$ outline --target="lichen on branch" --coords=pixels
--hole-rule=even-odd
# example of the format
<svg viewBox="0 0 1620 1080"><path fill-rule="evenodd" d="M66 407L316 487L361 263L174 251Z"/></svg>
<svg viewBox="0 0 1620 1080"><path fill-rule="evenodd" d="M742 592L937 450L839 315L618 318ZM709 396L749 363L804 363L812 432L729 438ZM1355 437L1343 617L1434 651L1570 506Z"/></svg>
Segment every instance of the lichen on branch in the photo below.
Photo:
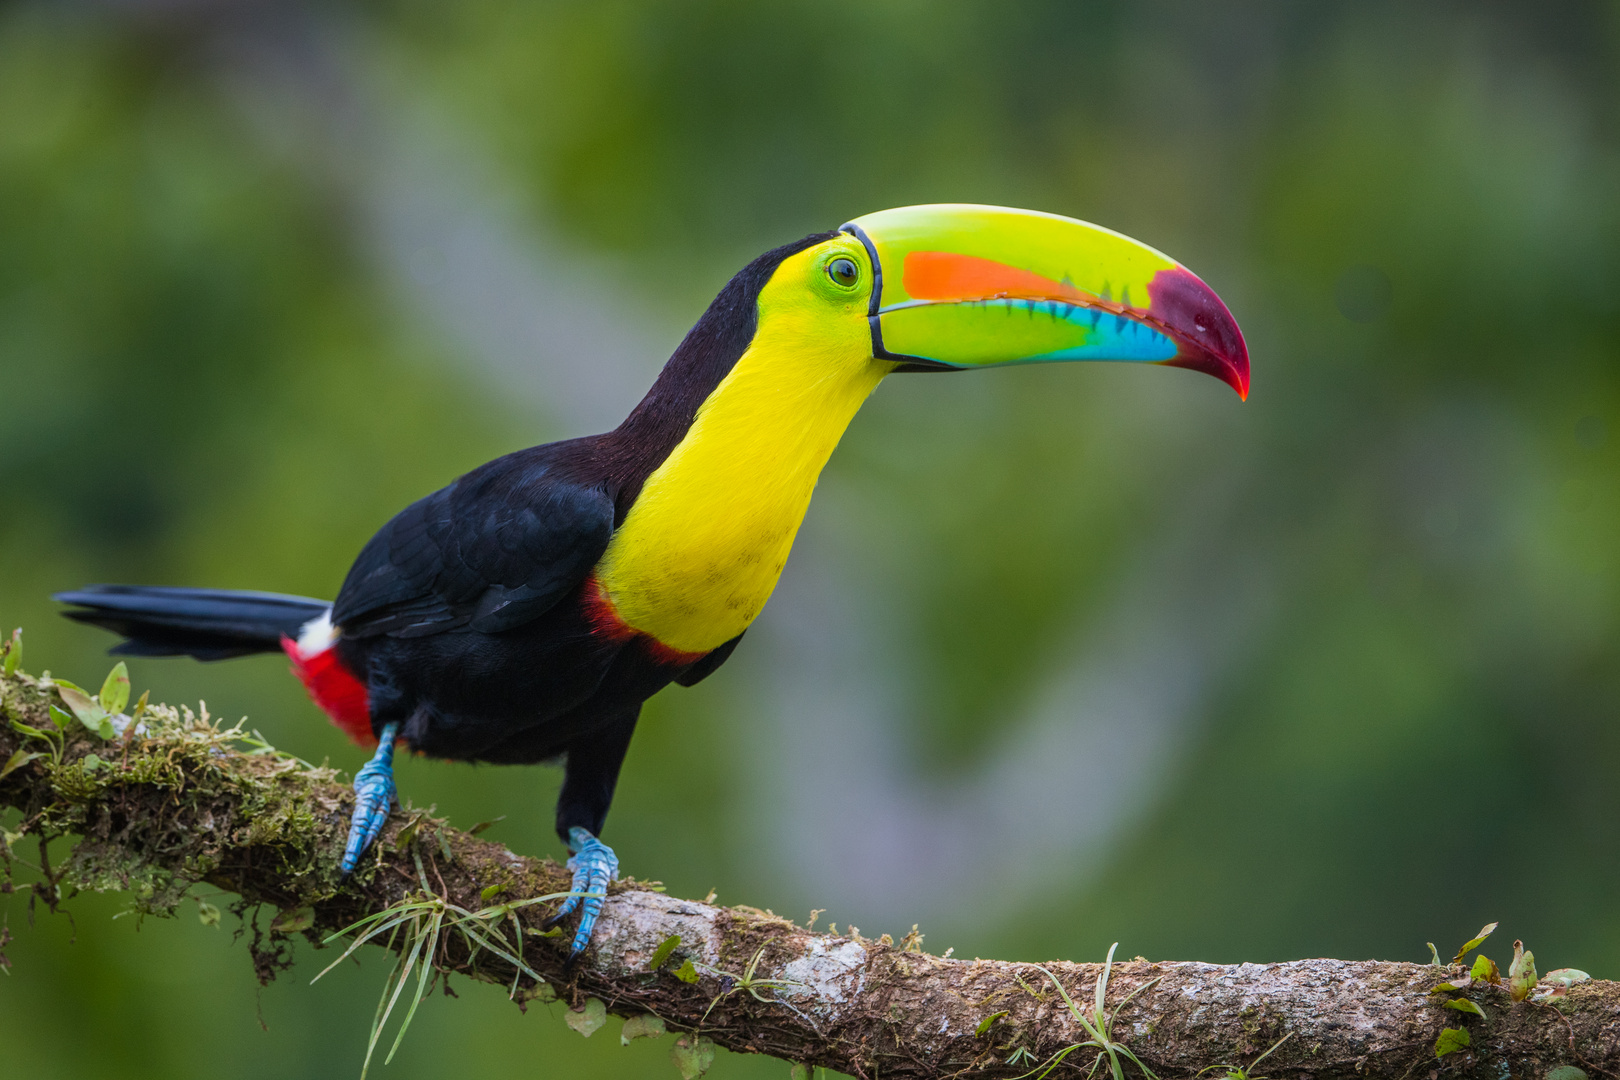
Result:
<svg viewBox="0 0 1620 1080"><path fill-rule="evenodd" d="M376 934L370 941L418 950L418 960L395 971L417 988L450 971L494 984L520 1004L562 999L572 1027L588 1035L611 1013L628 1018L622 1038L673 1035L671 1057L684 1077L700 1075L718 1046L871 1078L1078 1076L1119 1063L1126 1074L1149 1069L1162 1080L1235 1075L1269 1050L1263 1072L1273 1078L1484 1076L1581 1080L1572 1070L1620 1077L1620 985L1596 980L1545 988L1544 994L1471 977L1462 965L1329 961L1234 965L1164 962L1026 964L929 956L915 937L901 943L813 931L766 911L678 899L634 880L615 884L588 952L576 967L566 964L566 937L548 935L543 923L570 876L552 860L522 857L419 811L395 812L375 850L347 882L336 873L354 795L334 772L279 752L243 726L228 728L201 712L142 702L125 714L116 677L97 695L19 670L9 649L0 676L0 804L14 810L0 840L0 889L29 888L43 904L61 905L74 889L120 890L139 912L169 915L197 883L233 892L255 930L252 947L261 977L270 977L297 936L322 945L340 931L413 918L434 936ZM52 862L50 843L59 839L72 846L65 861Z"/></svg>

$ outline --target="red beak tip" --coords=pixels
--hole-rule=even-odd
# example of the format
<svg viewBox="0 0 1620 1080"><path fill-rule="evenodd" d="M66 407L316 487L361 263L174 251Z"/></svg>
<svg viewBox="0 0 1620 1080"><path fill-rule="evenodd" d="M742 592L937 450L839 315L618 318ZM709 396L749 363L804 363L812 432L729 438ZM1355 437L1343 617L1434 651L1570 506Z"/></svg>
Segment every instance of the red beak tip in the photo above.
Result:
<svg viewBox="0 0 1620 1080"><path fill-rule="evenodd" d="M1177 266L1157 273L1147 288L1152 302L1149 309L1179 342L1179 355L1165 364L1201 371L1222 380L1246 400L1249 388L1249 358L1241 331L1225 305L1209 286L1185 268Z"/></svg>
<svg viewBox="0 0 1620 1080"><path fill-rule="evenodd" d="M1167 366L1178 367L1196 371L1215 377L1237 392L1241 400L1247 401L1250 382L1246 352L1239 360L1217 355L1204 349L1194 349L1170 360L1159 362Z"/></svg>

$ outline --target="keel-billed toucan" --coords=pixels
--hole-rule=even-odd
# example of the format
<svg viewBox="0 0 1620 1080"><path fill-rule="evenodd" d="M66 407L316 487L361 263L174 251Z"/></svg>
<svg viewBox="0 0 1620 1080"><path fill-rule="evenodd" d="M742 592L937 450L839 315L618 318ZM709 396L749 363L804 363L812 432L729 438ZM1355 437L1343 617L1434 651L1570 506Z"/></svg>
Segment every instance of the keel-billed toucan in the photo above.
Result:
<svg viewBox="0 0 1620 1080"><path fill-rule="evenodd" d="M881 211L766 252L729 281L672 355L646 396L615 431L520 450L484 465L402 510L364 547L333 603L275 594L157 587L95 586L59 595L72 617L125 635L115 652L211 659L284 649L315 700L348 734L379 749L354 780L357 799L341 871L347 874L381 829L395 796L390 757L396 741L429 756L500 763L566 762L555 826L573 854L574 892L557 919L585 900L572 950L583 950L618 860L598 839L642 703L671 682L692 686L725 662L774 589L822 468L862 402L888 374L1076 360L1138 361L1193 368L1217 376L1246 396L1249 366L1243 336L1224 305L1200 279L1158 251L1111 231L1061 216L989 206L927 205Z"/></svg>

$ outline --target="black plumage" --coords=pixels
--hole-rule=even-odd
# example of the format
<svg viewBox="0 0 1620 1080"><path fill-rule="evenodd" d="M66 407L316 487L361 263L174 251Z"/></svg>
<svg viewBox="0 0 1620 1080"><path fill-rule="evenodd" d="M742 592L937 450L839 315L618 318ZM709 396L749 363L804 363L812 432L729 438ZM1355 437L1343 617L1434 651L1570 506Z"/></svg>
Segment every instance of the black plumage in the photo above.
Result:
<svg viewBox="0 0 1620 1080"><path fill-rule="evenodd" d="M277 650L282 636L296 636L303 625L322 614L329 606L321 601L281 594L174 587L95 585L55 595L53 599L76 606L65 613L71 619L107 628L127 638L111 650L112 654L150 656L188 655L205 660L224 659Z"/></svg>

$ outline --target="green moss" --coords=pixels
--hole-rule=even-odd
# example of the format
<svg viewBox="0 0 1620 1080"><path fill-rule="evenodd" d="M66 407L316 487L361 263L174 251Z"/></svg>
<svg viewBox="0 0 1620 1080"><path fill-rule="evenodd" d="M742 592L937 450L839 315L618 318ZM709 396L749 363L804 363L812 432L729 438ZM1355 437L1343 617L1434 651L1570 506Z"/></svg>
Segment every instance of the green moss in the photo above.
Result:
<svg viewBox="0 0 1620 1080"><path fill-rule="evenodd" d="M232 863L250 857L255 865L273 864L304 902L326 898L335 892L336 858L326 840L337 808L328 788L336 773L277 751L241 724L227 727L205 712L159 705L142 707L126 734L106 741L50 709L62 706L52 680L19 672L0 681L0 703L10 744L48 752L26 766L37 770L26 795L27 832L45 838L78 837L72 856L55 877L58 885L98 891L126 891L140 914L170 915L192 885L217 876L229 878Z"/></svg>

